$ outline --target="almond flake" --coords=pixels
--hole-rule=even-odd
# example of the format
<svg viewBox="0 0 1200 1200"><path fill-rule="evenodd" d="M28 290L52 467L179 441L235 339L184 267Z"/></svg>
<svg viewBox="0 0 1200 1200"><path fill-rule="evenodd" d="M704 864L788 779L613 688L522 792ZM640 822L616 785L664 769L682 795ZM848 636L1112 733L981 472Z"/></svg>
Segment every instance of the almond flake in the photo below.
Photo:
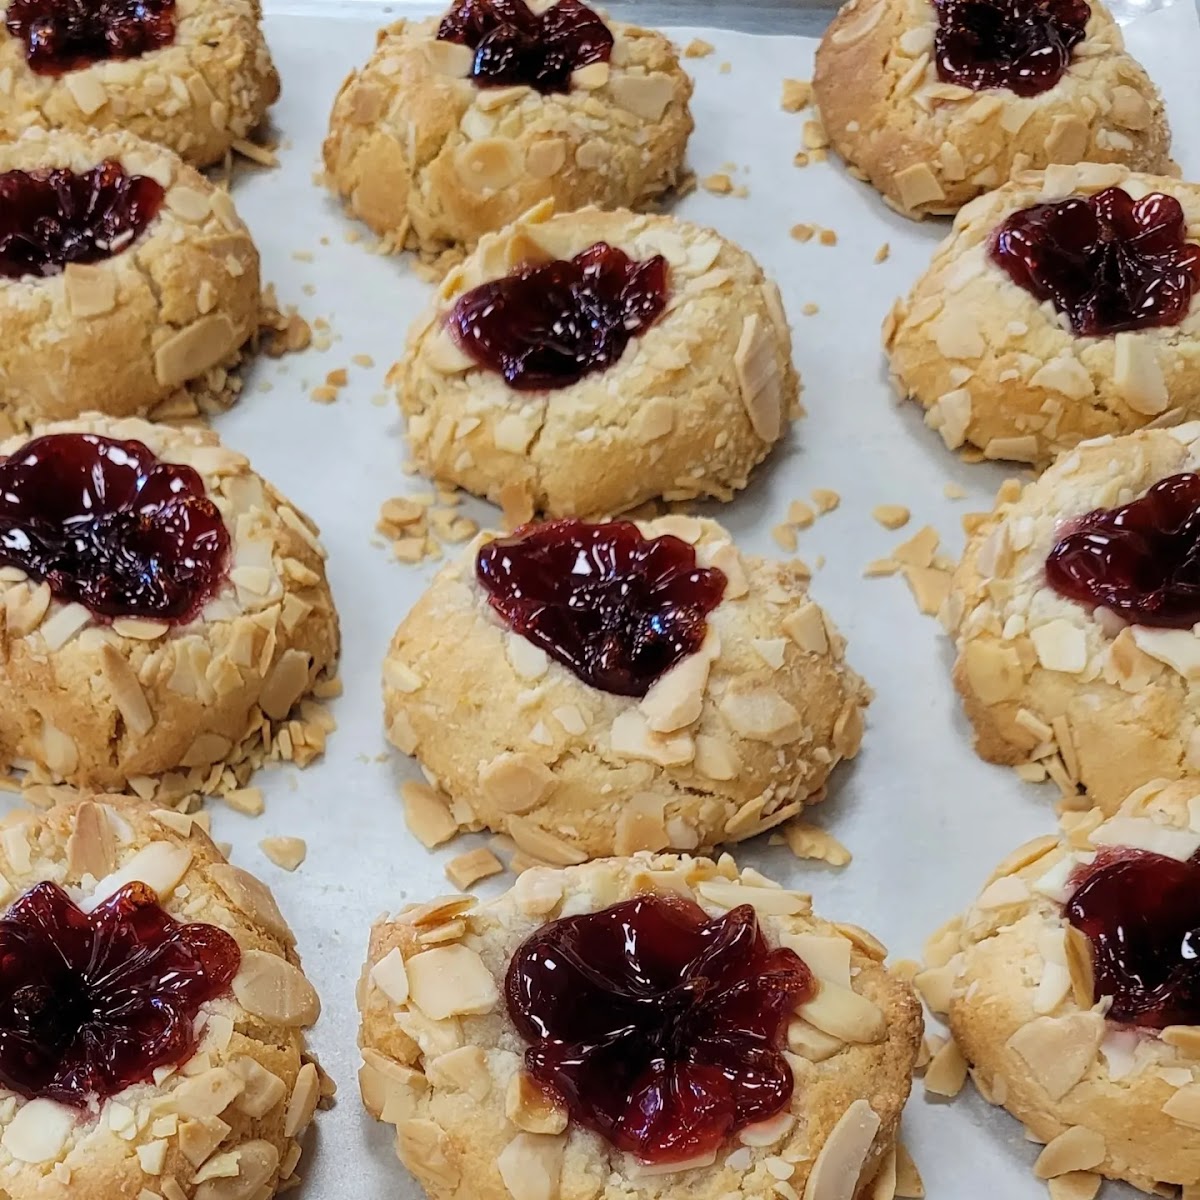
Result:
<svg viewBox="0 0 1200 1200"><path fill-rule="evenodd" d="M843 1113L826 1138L815 1160L803 1194L804 1200L852 1200L858 1190L861 1176L882 1121L865 1099L856 1099Z"/></svg>
<svg viewBox="0 0 1200 1200"><path fill-rule="evenodd" d="M1069 1128L1046 1145L1034 1165L1034 1172L1040 1179L1048 1179L1071 1172L1086 1171L1103 1163L1108 1152L1102 1134L1085 1127L1076 1125Z"/></svg>
<svg viewBox="0 0 1200 1200"><path fill-rule="evenodd" d="M499 994L495 981L480 957L476 952L461 944L436 947L413 956L406 964L409 981L411 1002L426 1016L435 1022L459 1015L482 1015L493 1011L499 999Z"/></svg>

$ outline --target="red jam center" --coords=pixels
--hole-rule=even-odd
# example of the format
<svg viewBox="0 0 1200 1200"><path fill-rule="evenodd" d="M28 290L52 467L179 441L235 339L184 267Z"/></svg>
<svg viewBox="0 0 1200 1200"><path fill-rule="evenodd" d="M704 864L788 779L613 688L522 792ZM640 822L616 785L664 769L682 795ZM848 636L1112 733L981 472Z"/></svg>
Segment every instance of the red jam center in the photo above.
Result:
<svg viewBox="0 0 1200 1200"><path fill-rule="evenodd" d="M515 390L535 390L565 387L618 361L631 340L656 321L667 304L668 265L660 254L641 262L633 261L621 250L599 242L572 259L525 266L507 276L478 286L460 297L448 317L449 328L460 348L480 365L501 374Z"/></svg>
<svg viewBox="0 0 1200 1200"><path fill-rule="evenodd" d="M1075 332L1083 336L1103 336L1131 330L1176 324L1185 317L1200 281L1200 245L1187 242L1184 209L1175 198L1154 192L1136 201L1122 188L1112 187L1087 198L1073 197L1060 202L1038 205L1012 214L998 227L991 246L992 259L1018 284L1040 301L1050 301L1058 311L1067 315Z"/></svg>
<svg viewBox="0 0 1200 1200"><path fill-rule="evenodd" d="M708 614L721 602L727 579L719 569L697 567L694 548L673 535L646 539L631 521L594 524L565 519L522 527L511 536L490 541L477 553L476 574L494 609L512 629L571 670L583 682L608 693L641 697L665 671L700 648L706 634Z"/></svg>
<svg viewBox="0 0 1200 1200"><path fill-rule="evenodd" d="M458 0L439 25L438 39L462 44L475 51L470 77L481 87L527 85L544 94L570 91L572 72L584 66L610 60L614 38L601 18L579 0L561 0L538 16L521 0Z"/></svg>
<svg viewBox="0 0 1200 1200"><path fill-rule="evenodd" d="M1047 580L1058 593L1087 605L1107 608L1131 623L1166 628L1190 628L1200 621L1200 475L1189 473L1167 477L1152 487L1144 496L1119 508L1095 510L1070 523L1046 561Z"/></svg>
<svg viewBox="0 0 1200 1200"><path fill-rule="evenodd" d="M546 925L520 946L510 963L506 983L507 1012L527 1043L526 1066L536 1081L562 1099L572 1118L599 1133L617 1147L649 1162L680 1162L714 1152L732 1133L777 1114L791 1099L794 1078L779 1045L794 1008L814 993L814 977L793 950L767 948L751 906L743 905L711 921L696 903L674 896L645 895L595 913L565 918Z"/></svg>
<svg viewBox="0 0 1200 1200"><path fill-rule="evenodd" d="M207 924L179 924L159 907L154 892L144 883L130 883L85 915L56 884L38 883L15 902L0 921L0 1083L28 1098L45 1098L80 1107L151 1079L156 1068L181 1066L196 1050L195 1018L202 1004L226 993L241 963L238 944L227 932Z"/></svg>
<svg viewBox="0 0 1200 1200"><path fill-rule="evenodd" d="M8 33L24 42L26 58L32 70L40 74L57 75L108 59L130 59L171 44L175 37L174 0L10 0L5 17Z"/></svg>
<svg viewBox="0 0 1200 1200"><path fill-rule="evenodd" d="M1200 852L1185 862L1155 853L1126 848L1101 850L1093 863L1076 871L1072 881L1077 886L1066 907L1067 920L1090 939L1096 998L1112 997L1109 1020L1158 1030L1172 1024L1200 1025Z"/></svg>
<svg viewBox="0 0 1200 1200"><path fill-rule="evenodd" d="M164 194L162 186L148 176L129 176L116 161L108 161L82 174L64 168L30 173L16 169L0 174L0 274L10 278L56 274L66 263L93 263L112 256L127 248L141 235L160 210Z"/></svg>
<svg viewBox="0 0 1200 1200"><path fill-rule="evenodd" d="M195 616L224 580L231 540L219 510L207 496L201 477L190 467L162 462L140 441L118 441L92 434L58 434L37 438L0 463L0 563L20 568L33 578L47 583L58 600L80 602L98 617L138 617L184 623Z"/></svg>
<svg viewBox="0 0 1200 1200"><path fill-rule="evenodd" d="M1091 11L1085 0L935 0L939 23L935 36L935 58L940 80L974 90L1005 89L1025 98L1053 89L1067 71L1073 48L1083 40Z"/></svg>

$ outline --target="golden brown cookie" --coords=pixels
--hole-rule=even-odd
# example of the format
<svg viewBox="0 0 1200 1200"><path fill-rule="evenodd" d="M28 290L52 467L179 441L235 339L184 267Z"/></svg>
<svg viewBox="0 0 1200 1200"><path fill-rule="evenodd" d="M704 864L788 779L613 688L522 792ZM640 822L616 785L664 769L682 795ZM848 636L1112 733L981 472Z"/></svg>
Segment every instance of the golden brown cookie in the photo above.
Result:
<svg viewBox="0 0 1200 1200"><path fill-rule="evenodd" d="M734 862L646 854L560 870L532 868L504 895L482 906L462 895L408 908L375 924L360 990L363 1101L371 1115L396 1126L398 1156L434 1200L575 1200L658 1200L685 1195L701 1200L774 1200L779 1194L820 1200L869 1195L871 1179L893 1165L896 1133L921 1035L920 1009L910 987L884 968L885 948L863 930L815 918L808 896L784 890L750 869L739 874ZM629 1108L639 1048L615 1037L609 1059L600 1053L570 1103L535 1065L555 1058L551 1045L530 1033L539 1018L553 1031L562 1030L563 996L530 969L540 957L558 961L576 995L586 995L603 978L619 997L636 965L650 976L638 1025L648 1039L657 1036L680 986L676 961L664 972L664 942L651 936L659 920L679 930L670 950L700 978L716 980L727 958L702 967L692 959L697 928L759 930L774 970L808 977L801 1002L792 991L778 1010L778 1036L787 1048L773 1052L771 1027L753 1052L720 1008L721 985L715 982L688 1003L689 1019L673 1045L696 1033L725 1034L732 1050L727 1072L736 1093L746 1054L784 1086L770 1116L701 1134L693 1112L666 1104L668 1130L640 1127L635 1113L597 1133L596 1109L609 1115ZM573 1036L586 1044L612 1015L612 998L580 1008L591 1020ZM680 1068L667 1051L646 1096ZM761 986L761 958L745 954L747 987ZM595 973L577 967L584 947L594 952ZM674 1142L675 1157L654 1158L663 1140ZM696 1081L695 1094L711 1096L711 1081ZM639 932L624 943L618 932L623 925ZM597 1074L608 1074L610 1085L597 1089ZM700 1049L697 1072L711 1065Z"/></svg>
<svg viewBox="0 0 1200 1200"><path fill-rule="evenodd" d="M527 854L561 866L605 854L672 848L689 850L753 836L790 818L819 798L834 767L858 751L869 690L844 661L844 641L806 591L806 579L796 567L741 554L720 525L687 517L666 517L653 521L592 526L567 521L529 527L503 542L485 534L440 574L400 625L384 663L387 736L449 794L460 825L508 833ZM531 614L511 602L514 584L546 612ZM580 580L583 615L574 617L566 606Z"/></svg>
<svg viewBox="0 0 1200 1200"><path fill-rule="evenodd" d="M1148 274L1126 293L1107 285L1060 288L1061 305L1013 278L993 250L1015 224L1041 220L1045 205L1078 209L1079 200L1105 205L1114 187L1135 202L1134 230L1162 229L1168 219L1156 195L1178 202L1184 227L1176 241L1184 252L1200 255L1200 188L1163 177L1134 174L1122 167L1085 164L1027 173L962 209L931 265L907 298L896 303L885 325L884 336L896 389L927 409L926 420L953 450L968 445L989 457L1042 464L1084 439L1128 432L1145 425L1195 415L1200 384L1200 303L1191 297L1196 281L1164 324L1147 324L1132 315L1167 275L1178 276L1179 266L1126 256L1121 272ZM1087 259L1100 280L1106 251L1099 249ZM1065 283L1063 270L1031 281ZM1098 312L1114 319L1097 326ZM1168 215L1173 229L1179 210Z"/></svg>
<svg viewBox="0 0 1200 1200"><path fill-rule="evenodd" d="M1097 510L1112 510L1142 498L1162 480L1200 468L1200 423L1165 430L1148 430L1117 439L1100 439L1066 455L1023 491L1014 482L1003 487L995 510L971 536L942 615L959 651L953 675L975 733L977 750L988 761L1018 765L1028 778L1051 776L1070 797L1080 790L1106 812L1113 812L1129 792L1153 778L1174 778L1200 769L1199 695L1195 683L1200 665L1200 639L1190 626L1163 628L1140 623L1137 614L1057 591L1047 578L1047 561L1060 545L1072 550L1070 561L1098 574L1104 555L1063 541L1076 530L1079 519ZM1113 572L1115 582L1130 570L1149 571L1145 579L1168 578L1179 568L1187 539L1179 540ZM1160 518L1185 524L1185 514L1172 507L1173 515Z"/></svg>
<svg viewBox="0 0 1200 1200"><path fill-rule="evenodd" d="M0 830L0 935L5 945L5 981L0 987L0 1022L8 1055L18 1032L45 1050L18 1064L1 1051L8 1086L0 1090L0 1165L12 1200L66 1200L94 1196L172 1196L198 1200L269 1197L295 1178L302 1134L311 1120L321 1089L320 1071L306 1052L302 1030L318 1018L320 1000L300 969L293 936L266 886L225 861L196 819L120 796L89 795L40 813L15 812ZM36 1012L29 998L50 987L64 1004ZM12 990L26 986L20 1012ZM82 1014L64 1001L77 995Z"/></svg>
<svg viewBox="0 0 1200 1200"><path fill-rule="evenodd" d="M115 6L42 5L36 0L5 0L3 7L8 29L0 29L0 75L7 80L0 102L0 134L11 140L35 125L75 132L125 130L172 149L189 163L202 168L221 161L234 143L255 129L279 94L279 80L263 36L259 0L201 0L185 5L146 4L141 12L162 13L161 37L138 34L130 40L133 57L93 59L90 54L106 44L106 27ZM65 11L45 24L44 11L68 10L75 32L64 36ZM123 33L127 39L133 22L127 13ZM53 46L63 47L65 58L54 57ZM36 40L39 50L30 58L30 40Z"/></svg>
<svg viewBox="0 0 1200 1200"><path fill-rule="evenodd" d="M685 147L694 124L687 104L693 87L668 39L653 30L605 21L614 41L609 61L592 61L573 73L563 90L543 93L533 86L479 87L470 76L474 56L469 46L438 38L439 19L398 21L382 30L370 62L347 78L334 104L324 155L329 184L355 215L396 249L408 248L434 254L449 248L472 248L484 233L500 229L540 202L551 199L561 212L594 204L603 208L644 208L683 181ZM551 6L534 4L539 13Z"/></svg>
<svg viewBox="0 0 1200 1200"><path fill-rule="evenodd" d="M15 432L40 421L73 418L91 410L122 418L196 407L196 398L225 393L228 369L239 362L242 349L258 328L260 304L259 259L253 241L228 196L168 150L126 133L95 134L32 130L14 142L0 146L0 185L44 204L51 182L38 182L38 172L67 171L57 182L71 189L81 207L72 227L88 248L81 261L64 261L66 234L36 239L36 248L8 238L0 264L0 348L1 416ZM90 226L81 218L96 189L101 201ZM121 241L108 252L100 245L113 228ZM12 172L34 174L30 181Z"/></svg>
<svg viewBox="0 0 1200 1200"><path fill-rule="evenodd" d="M93 417L37 428L36 435L86 434L102 453L112 515L93 521L37 517L36 497L52 487L70 497L73 482L87 493L72 456L85 439L67 437L32 453L24 437L0 444L0 474L6 494L0 517L9 546L26 538L45 548L33 565L10 550L0 571L0 603L6 616L0 665L0 760L33 773L30 778L111 789L131 784L143 796L238 786L266 756L307 762L323 747L323 734L312 727L305 700L336 668L339 628L323 567L324 554L312 524L252 470L247 460L204 430L180 431L139 421ZM161 504L166 488L186 482L189 516ZM171 531L181 522L195 532L181 556L170 547ZM153 515L140 508L143 536L131 529L130 508L154 502ZM181 559L200 559L202 566L188 571ZM107 590L102 581L114 574L118 585ZM135 445L112 448L103 438ZM121 464L134 453L137 470ZM286 749L275 735L286 731ZM39 470L30 459L51 463Z"/></svg>
<svg viewBox="0 0 1200 1200"><path fill-rule="evenodd" d="M853 172L871 183L895 210L914 218L954 212L970 199L999 186L1018 171L1079 162L1119 163L1139 172L1172 173L1169 132L1158 92L1141 66L1126 53L1120 30L1100 0L1087 0L1090 14L1056 84L1035 94L1019 95L1006 83L988 84L977 90L943 78L938 68L939 9L927 0L849 0L828 29L817 53L813 88L828 138ZM981 9L984 29L1007 10L986 0L942 0L942 12ZM1016 62L1017 73L1038 69L1035 62ZM1053 34L1057 50L1067 48L1060 29Z"/></svg>
<svg viewBox="0 0 1200 1200"><path fill-rule="evenodd" d="M728 501L781 436L798 401L799 383L791 361L791 336L777 287L749 255L711 230L667 217L592 209L550 216L547 207L484 239L477 251L445 278L430 309L412 326L406 356L391 375L406 417L408 440L415 462L441 483L462 487L508 508L557 516L611 514L660 496L675 501L709 496ZM544 308L563 294L559 283L541 279L599 244L615 248L645 273L661 255L666 271L660 306L617 353L586 372L575 364L592 353L597 308L593 293L573 307ZM583 330L573 355L563 352L553 362L557 376L507 378L492 362L482 362L467 335L480 328L471 313L491 310L497 289L516 286L510 316L496 333L524 345L538 345L541 329L553 322ZM529 357L545 366L546 353L534 348ZM615 332L627 329L615 312ZM560 378L563 386L535 387Z"/></svg>
<svg viewBox="0 0 1200 1200"><path fill-rule="evenodd" d="M1197 862L1187 862L1200 847L1200 795L1194 781L1159 782L1139 788L1108 821L1097 811L1073 815L1060 835L1039 838L1013 853L999 866L971 908L936 934L927 947L927 970L915 980L934 1008L947 1012L953 1034L985 1098L1008 1109L1044 1148L1034 1168L1040 1177L1054 1179L1079 1170L1126 1181L1147 1192L1182 1185L1185 1194L1200 1183L1200 1066L1196 1057L1200 1025L1176 1022L1190 1011L1178 1007L1190 971L1192 1004L1196 999L1196 964L1178 939L1169 945L1167 919L1187 919L1187 903L1195 909ZM1150 966L1156 946L1175 955ZM1176 971L1174 988L1166 980L1168 965Z"/></svg>

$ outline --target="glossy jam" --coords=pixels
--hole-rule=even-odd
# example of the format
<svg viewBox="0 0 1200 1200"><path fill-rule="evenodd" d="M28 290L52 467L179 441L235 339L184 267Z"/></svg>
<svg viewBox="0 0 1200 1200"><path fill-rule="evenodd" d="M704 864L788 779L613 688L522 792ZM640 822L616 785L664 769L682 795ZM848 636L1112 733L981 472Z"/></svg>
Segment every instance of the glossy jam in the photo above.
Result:
<svg viewBox="0 0 1200 1200"><path fill-rule="evenodd" d="M0 1083L25 1096L81 1106L150 1079L158 1067L179 1067L193 1055L197 1043L193 1022L202 1004L226 993L240 965L240 950L231 935L211 925L178 923L159 907L154 892L143 883L130 883L85 915L56 884L38 883L16 901L0 921Z"/></svg>
<svg viewBox="0 0 1200 1200"><path fill-rule="evenodd" d="M598 15L579 0L561 0L538 16L521 0L459 0L441 22L437 38L466 45L475 51L470 76L479 87L493 87L527 85L544 94L569 92L572 72L590 64L610 60L614 37Z"/></svg>
<svg viewBox="0 0 1200 1200"><path fill-rule="evenodd" d="M1093 863L1077 870L1071 881L1076 887L1066 907L1067 918L1091 943L1096 998L1111 997L1110 1021L1157 1029L1175 1024L1200 1025L1200 852L1187 862L1142 850L1104 848Z"/></svg>
<svg viewBox="0 0 1200 1200"><path fill-rule="evenodd" d="M476 574L493 607L509 627L567 667L586 684L616 695L642 696L664 672L700 647L706 634L708 614L721 602L727 580L718 569L697 567L694 548L673 535L646 539L632 522L618 521L596 524L566 519L527 526L482 547L477 557Z"/></svg>
<svg viewBox="0 0 1200 1200"><path fill-rule="evenodd" d="M520 946L510 964L506 981L507 1010L519 1033L529 1044L525 1065L535 1079L564 1103L573 1119L605 1136L614 1145L649 1162L679 1162L715 1151L732 1133L779 1113L792 1096L793 1076L779 1045L794 1008L814 993L813 975L794 951L767 948L751 907L743 905L712 921L695 902L675 896L644 895L595 913L565 918L546 925Z"/></svg>
<svg viewBox="0 0 1200 1200"><path fill-rule="evenodd" d="M939 19L933 50L940 80L974 90L1005 89L1025 98L1053 89L1067 71L1073 48L1083 40L1091 11L1085 0L934 0Z"/></svg>
<svg viewBox="0 0 1200 1200"><path fill-rule="evenodd" d="M0 563L21 568L35 580L46 582L58 600L80 602L99 618L127 616L183 623L191 619L220 587L226 572L231 540L219 510L207 496L201 477L190 467L162 462L141 442L114 440L90 434L57 434L35 439L0 464Z"/></svg>
<svg viewBox="0 0 1200 1200"><path fill-rule="evenodd" d="M40 74L57 75L109 59L130 59L171 44L175 37L175 0L10 0L5 19L8 32L24 44L26 58L32 70Z"/></svg>
<svg viewBox="0 0 1200 1200"><path fill-rule="evenodd" d="M1112 510L1095 510L1070 523L1046 560L1047 579L1057 592L1090 607L1103 606L1133 624L1185 629L1200 622L1200 475L1189 473L1164 478L1138 500Z"/></svg>
<svg viewBox="0 0 1200 1200"><path fill-rule="evenodd" d="M668 299L668 265L661 255L639 262L605 243L597 243L572 259L522 267L511 274L472 289L458 300L448 318L449 328L460 348L481 366L501 374L517 390L540 390L567 386L618 361L631 339L638 336L660 316Z"/></svg>
<svg viewBox="0 0 1200 1200"><path fill-rule="evenodd" d="M1086 198L1078 197L1040 205L1011 214L996 231L991 248L992 257L1018 285L1067 316L1075 332L1084 336L1104 336L1123 331L1176 324L1186 315L1200 280L1200 245L1187 242L1184 212L1177 199L1155 192L1135 201L1123 188L1113 187Z"/></svg>
<svg viewBox="0 0 1200 1200"><path fill-rule="evenodd" d="M81 174L63 168L32 173L14 169L0 174L0 274L9 278L56 275L67 263L95 263L126 249L141 235L160 210L164 194L162 186L148 176L128 176L118 162L109 161Z"/></svg>

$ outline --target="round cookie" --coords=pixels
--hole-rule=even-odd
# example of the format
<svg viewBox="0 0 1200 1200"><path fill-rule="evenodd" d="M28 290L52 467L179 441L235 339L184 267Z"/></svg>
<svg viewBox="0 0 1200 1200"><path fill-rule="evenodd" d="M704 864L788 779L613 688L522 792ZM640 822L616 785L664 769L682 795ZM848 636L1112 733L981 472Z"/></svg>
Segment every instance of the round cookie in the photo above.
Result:
<svg viewBox="0 0 1200 1200"><path fill-rule="evenodd" d="M439 20L397 21L380 32L377 48L364 68L349 75L335 101L323 154L329 183L353 214L393 246L431 253L474 246L482 235L509 224L534 205L550 199L562 212L593 204L602 208L647 207L683 181L686 143L694 125L688 106L692 85L668 39L657 32L615 22L605 22L614 39L609 62L595 61L573 73L565 91L544 94L531 86L480 87L469 77L474 56L467 46L438 38Z"/></svg>
<svg viewBox="0 0 1200 1200"><path fill-rule="evenodd" d="M712 610L675 606L700 644L636 687L614 692L638 660L623 657L655 635L636 611L607 594L582 603L603 617L620 652L601 651L604 678L567 666L534 629L515 633L478 579L476 563L495 535L482 534L459 560L443 569L397 630L384 664L385 729L393 745L418 759L427 776L453 798L453 815L462 827L507 833L527 855L557 865L577 864L592 856L669 848L688 850L746 838L778 825L820 799L833 768L859 750L869 690L844 661L844 642L806 591L806 579L795 566L742 555L720 525L686 516L594 527L602 539L630 529L660 552L680 553L681 572L693 561L709 581L714 567L724 578L724 590L708 595ZM594 577L642 597L654 583L623 569ZM528 547L570 521L517 531ZM564 602L562 593L546 603L548 613ZM555 583L571 573L547 567ZM514 553L508 540L494 558Z"/></svg>
<svg viewBox="0 0 1200 1200"><path fill-rule="evenodd" d="M988 761L1018 765L1031 778L1044 778L1047 771L1071 798L1080 789L1105 812L1112 812L1130 791L1154 778L1173 778L1200 769L1199 695L1195 683L1200 656L1200 639L1191 630L1130 624L1109 608L1082 603L1056 591L1046 579L1047 558L1073 522L1097 509L1111 509L1139 498L1163 478L1200 469L1200 423L1165 430L1147 430L1118 439L1102 439L1064 456L1024 490L1006 483L993 512L973 534L954 577L942 617L958 648L954 679L975 732L977 751Z"/></svg>
<svg viewBox="0 0 1200 1200"><path fill-rule="evenodd" d="M951 213L973 198L1001 185L1016 172L1062 163L1119 163L1140 171L1170 174L1169 133L1159 94L1141 66L1126 53L1120 30L1100 0L1087 0L1091 11L1080 43L1073 48L1065 74L1049 89L1027 97L1000 85L977 91L940 78L934 40L939 28L938 8L927 0L849 0L830 25L817 52L813 89L828 138L853 173L870 182L893 209L912 218ZM986 18L1003 6L984 0L958 0L957 7L983 9Z"/></svg>
<svg viewBox="0 0 1200 1200"><path fill-rule="evenodd" d="M63 1200L83 1196L171 1195L206 1200L270 1196L294 1178L302 1138L323 1087L319 1070L306 1052L302 1029L316 1021L320 1006L316 992L301 972L292 934L265 884L226 862L195 819L120 796L90 795L51 808L43 813L15 812L5 820L0 843L6 978L28 966L29 945L12 931L30 926L15 915L33 901L44 907L46 890L57 892L58 904L103 918L107 960L129 943L105 908L122 903L122 889L136 882L151 913L159 912L235 952L203 1001L171 1009L195 1022L192 1033L153 1078L131 1070L132 1083L115 1091L108 1087L86 1107L63 1097L75 1090L64 1057L48 1057L49 1082L38 1086L59 1098L0 1089L0 1168L11 1200ZM34 977L60 989L78 987L105 1012L117 1001L133 1036L155 1026L140 992L110 993L79 969L47 955L33 964ZM24 1009L15 1020L10 981L0 1002L0 1028L37 1030L42 1017ZM143 962L115 975L150 991L166 986ZM181 995L178 975L169 991L157 993L160 1001ZM112 1028L93 1017L80 1034ZM193 979L197 958L176 965ZM146 936L145 908L135 919ZM150 1038L133 1045L158 1047Z"/></svg>
<svg viewBox="0 0 1200 1200"><path fill-rule="evenodd" d="M444 484L457 485L511 509L559 516L613 514L659 496L676 501L710 496L728 501L780 437L797 403L800 385L791 361L791 336L777 287L747 253L710 230L668 217L593 210L551 216L547 207L484 239L475 253L446 276L430 309L412 326L405 358L391 373L406 417L409 446L418 466ZM447 323L476 288L518 276L531 265L570 261L599 242L609 244L643 265L660 255L667 260L667 306L634 336L618 359L559 387L517 390L503 374L466 353ZM517 312L530 326L529 342L552 316ZM588 330L587 306L581 306L577 324Z"/></svg>
<svg viewBox="0 0 1200 1200"><path fill-rule="evenodd" d="M952 235L938 248L931 265L907 298L896 303L884 327L884 340L896 389L927 409L926 420L953 450L967 445L994 459L1013 459L1042 465L1083 439L1129 432L1148 423L1196 413L1200 377L1200 301L1193 298L1174 322L1094 336L1078 333L1070 316L1015 281L991 251L998 233L1014 214L1119 188L1137 201L1156 194L1176 199L1184 211L1185 238L1200 239L1200 188L1168 178L1135 174L1120 166L1085 164L1027 173L965 207L956 218Z"/></svg>
<svg viewBox="0 0 1200 1200"><path fill-rule="evenodd" d="M538 867L523 873L510 891L483 906L461 896L408 908L375 924L360 990L363 1101L371 1114L396 1126L398 1155L434 1200L506 1200L526 1193L521 1181L539 1180L538 1195L554 1200L587 1196L605 1200L659 1200L668 1196L768 1200L785 1179L791 1195L826 1198L869 1195L871 1179L892 1167L899 1121L921 1037L920 1008L909 986L884 968L885 948L858 927L832 924L813 916L809 897L783 890L750 869L741 873L727 856L718 865L703 859L645 854L559 870ZM815 988L788 1026L784 1061L795 1086L783 1108L691 1161L644 1164L564 1110L563 1102L542 1091L522 1063L528 1044L506 1006L508 964L527 939L552 935L557 919L593 914L634 899L652 903L698 904L710 921L752 912L768 949L791 948L811 970Z"/></svg>
<svg viewBox="0 0 1200 1200"><path fill-rule="evenodd" d="M0 377L5 385L0 415L14 432L41 420L69 419L95 409L117 418L190 407L194 414L197 397L222 402L228 369L239 361L242 348L258 329L260 305L259 258L251 237L228 196L170 151L126 133L91 134L33 130L0 148L0 188L38 186L3 173L66 170L82 175L114 162L128 177L104 193L110 200L108 211L119 215L129 177L143 176L153 199L162 188L161 207L130 210L151 217L136 236L107 257L98 249L90 261L47 260L41 273L22 270L24 243L0 255ZM5 232L20 232L6 220Z"/></svg>
<svg viewBox="0 0 1200 1200"><path fill-rule="evenodd" d="M971 908L932 937L927 950L927 970L915 980L932 1006L947 1013L953 1034L985 1098L1008 1109L1045 1148L1034 1168L1043 1179L1083 1170L1127 1182L1146 1192L1182 1185L1185 1193L1200 1184L1200 1068L1194 1050L1200 1039L1200 1025L1140 1026L1109 1017L1115 994L1096 985L1096 944L1071 916L1083 887L1077 875L1135 850L1163 855L1173 874L1200 873L1200 864L1183 864L1200 846L1200 796L1195 781L1159 782L1139 789L1106 821L1097 810L1074 817L1060 835L1039 838L1013 853L999 866ZM1124 922L1133 940L1126 948L1130 953L1155 925L1130 891ZM1079 911L1091 918L1094 900ZM1105 890L1114 895L1110 868Z"/></svg>
<svg viewBox="0 0 1200 1200"><path fill-rule="evenodd" d="M6 617L0 662L0 762L30 771L29 779L115 789L130 784L143 796L237 788L264 759L284 757L303 765L321 751L327 722L304 709L304 699L337 668L338 626L314 526L253 471L245 457L225 447L208 430L179 430L135 420L116 421L94 416L38 428L35 435L82 433L140 443L162 463L191 467L218 526L227 532L229 549L198 609L165 619L111 615L95 608L91 594L78 598L11 565L0 569L0 604ZM23 437L0 444L0 456L16 455L28 443ZM148 579L169 578L178 567L144 566ZM0 506L4 530L23 527ZM0 459L0 479L11 489L4 462Z"/></svg>
<svg viewBox="0 0 1200 1200"><path fill-rule="evenodd" d="M165 44L148 41L146 50L134 57L91 60L91 52L104 44L105 14L121 6L87 6L6 0L3 7L8 29L0 29L0 72L11 81L0 101L0 135L9 140L36 126L75 132L126 130L174 150L189 163L202 168L220 162L236 142L254 131L279 95L279 80L263 36L259 0L201 0L169 9L175 32ZM75 38L66 44L80 51L77 64L63 70L36 71L28 61L26 36L12 33L13 23L28 34L33 29L47 46L60 37L52 16L49 34L38 22L41 8L69 8L77 25ZM142 10L150 11L163 6L146 5Z"/></svg>

